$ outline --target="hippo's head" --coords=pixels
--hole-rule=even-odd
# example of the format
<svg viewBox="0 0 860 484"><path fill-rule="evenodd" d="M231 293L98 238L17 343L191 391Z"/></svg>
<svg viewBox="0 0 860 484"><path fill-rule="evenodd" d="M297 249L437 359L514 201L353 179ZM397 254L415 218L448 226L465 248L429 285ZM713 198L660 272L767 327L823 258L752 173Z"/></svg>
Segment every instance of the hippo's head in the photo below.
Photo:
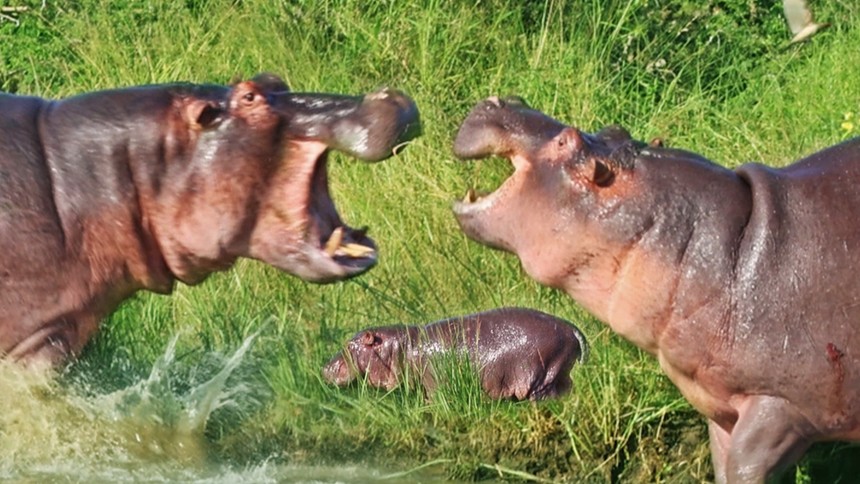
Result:
<svg viewBox="0 0 860 484"><path fill-rule="evenodd" d="M355 276L371 268L377 262L376 246L364 229L353 229L342 221L329 194L326 159L329 150L337 150L364 161L377 161L387 158L420 133L419 113L412 99L396 90L384 89L362 96L294 93L276 76L260 75L250 81L240 82L228 89L177 89L173 104L178 116L168 118L168 133L162 147L168 158L156 208L152 210L158 245L171 272L186 283L196 282L212 271L225 268L238 257L252 257L311 282L327 282Z"/></svg>
<svg viewBox="0 0 860 484"><path fill-rule="evenodd" d="M405 332L404 328L394 326L367 329L359 332L346 344L344 350L340 351L324 366L322 373L325 380L330 383L340 386L346 386L358 377L364 377L368 384L374 387L390 390L397 386L403 367L403 352L402 345Z"/></svg>
<svg viewBox="0 0 860 484"><path fill-rule="evenodd" d="M580 270L592 264L602 264L612 257L603 250L614 242L622 245L648 221L632 218L618 228L606 226L606 219L619 220L619 205L635 187L630 181L633 159L644 144L635 141L620 127L611 127L591 136L528 107L520 98L491 98L475 106L461 126L453 149L458 158L473 159L497 155L510 159L516 171L494 193L479 198L471 189L465 200L454 203L454 212L463 231L471 238L486 245L517 254L527 272L542 284L564 288L571 277L576 278Z"/></svg>

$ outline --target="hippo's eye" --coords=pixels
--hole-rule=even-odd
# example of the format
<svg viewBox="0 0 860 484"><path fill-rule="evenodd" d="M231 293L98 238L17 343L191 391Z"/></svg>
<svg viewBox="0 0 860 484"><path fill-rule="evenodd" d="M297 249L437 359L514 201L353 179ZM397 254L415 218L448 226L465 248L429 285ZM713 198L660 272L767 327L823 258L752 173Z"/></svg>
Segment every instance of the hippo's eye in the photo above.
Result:
<svg viewBox="0 0 860 484"><path fill-rule="evenodd" d="M243 96L243 100L250 103L251 101L252 103L255 99L255 93L253 92L248 92Z"/></svg>

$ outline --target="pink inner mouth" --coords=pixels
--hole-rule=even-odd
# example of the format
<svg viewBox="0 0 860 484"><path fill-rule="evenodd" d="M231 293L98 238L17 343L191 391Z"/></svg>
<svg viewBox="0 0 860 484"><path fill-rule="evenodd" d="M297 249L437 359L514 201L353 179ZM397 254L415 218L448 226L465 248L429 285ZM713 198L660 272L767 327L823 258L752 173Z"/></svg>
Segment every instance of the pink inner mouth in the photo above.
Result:
<svg viewBox="0 0 860 484"><path fill-rule="evenodd" d="M377 259L376 247L373 240L366 235L366 228L354 229L343 222L330 195L328 184L327 165L328 148L324 143L313 141L294 141L289 148L287 182L283 194L284 219L305 254L304 259L328 266L337 265L347 275L358 273L374 265Z"/></svg>
<svg viewBox="0 0 860 484"><path fill-rule="evenodd" d="M366 236L367 227L355 229L345 224L340 217L329 192L328 185L326 152L322 154L316 163L311 185L311 193L308 209L308 214L311 220L308 234L309 240L316 240L320 248L332 257L338 263L351 266L365 258L376 258L375 246L372 240Z"/></svg>
<svg viewBox="0 0 860 484"><path fill-rule="evenodd" d="M527 171L530 164L528 160L522 155L512 154L506 157L512 164L514 169L512 173L508 176L496 190L488 193L479 192L470 188L462 200L455 202L454 209L456 213L476 212L489 209L502 197L513 188Z"/></svg>

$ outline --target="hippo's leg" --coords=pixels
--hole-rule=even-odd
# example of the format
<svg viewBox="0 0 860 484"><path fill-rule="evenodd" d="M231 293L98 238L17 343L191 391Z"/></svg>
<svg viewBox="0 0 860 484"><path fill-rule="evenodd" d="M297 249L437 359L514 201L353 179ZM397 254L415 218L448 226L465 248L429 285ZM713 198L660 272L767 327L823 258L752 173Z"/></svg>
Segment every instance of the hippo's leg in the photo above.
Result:
<svg viewBox="0 0 860 484"><path fill-rule="evenodd" d="M428 363L430 362L424 362L421 368L416 368L415 371L419 372L418 376L427 397L435 391L438 385L437 384L435 372L436 372L436 367Z"/></svg>
<svg viewBox="0 0 860 484"><path fill-rule="evenodd" d="M805 417L790 403L782 398L761 395L750 397L741 408L740 415L731 433L727 448L721 435L722 429L714 430L715 425L710 425L710 432L712 439L716 432L717 442L711 442L718 483L721 473L725 482L764 482L766 478L773 477L800 458L811 444L815 429ZM723 451L723 457L716 454Z"/></svg>
<svg viewBox="0 0 860 484"><path fill-rule="evenodd" d="M36 330L14 348L5 356L11 360L20 363L29 368L37 369L57 367L80 349L80 345L75 345L79 327L90 327L80 321L64 315Z"/></svg>
<svg viewBox="0 0 860 484"><path fill-rule="evenodd" d="M715 481L718 484L726 484L726 461L731 439L731 435L710 419L708 422L709 440L712 459L712 464L714 469Z"/></svg>

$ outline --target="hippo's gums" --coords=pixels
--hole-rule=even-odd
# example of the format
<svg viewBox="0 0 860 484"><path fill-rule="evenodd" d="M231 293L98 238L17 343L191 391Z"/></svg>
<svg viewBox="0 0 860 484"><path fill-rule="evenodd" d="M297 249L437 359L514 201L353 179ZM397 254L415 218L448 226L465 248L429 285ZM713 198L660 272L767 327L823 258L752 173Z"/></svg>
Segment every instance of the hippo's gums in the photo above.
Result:
<svg viewBox="0 0 860 484"><path fill-rule="evenodd" d="M466 357L478 372L482 388L490 397L500 399L530 400L559 396L571 388L570 372L575 360L584 361L588 348L585 338L577 328L565 320L534 310L518 308L503 308L465 316L452 318L421 326L394 325L367 329L359 332L323 367L323 376L328 382L341 386L347 385L357 377L364 377L370 386L391 390L410 374L430 393L437 388L432 359L446 353Z"/></svg>
<svg viewBox="0 0 860 484"><path fill-rule="evenodd" d="M91 93L57 101L0 94L0 355L28 363L57 363L80 350L106 314L139 288L169 294L176 279L194 285L212 272L228 268L238 257L252 257L309 281L329 282L360 274L376 264L375 245L363 230L350 229L340 218L327 188L326 153L332 148L372 162L390 156L395 148L419 134L418 110L412 100L400 92L386 89L362 96L292 93L277 76L265 74L231 87L183 84L139 87Z"/></svg>
<svg viewBox="0 0 860 484"><path fill-rule="evenodd" d="M732 172L693 153L635 142L622 128L609 128L592 135L565 125L513 99L492 98L475 106L460 128L453 150L459 158L506 157L512 161L516 171L495 193L479 198L472 193L453 208L463 232L478 242L517 254L527 274L543 284L561 289L627 339L656 356L665 372L694 406L707 417L717 480L721 482L760 482L796 461L815 440L860 440L860 187L860 139L850 140L812 155L780 170L750 163Z"/></svg>

